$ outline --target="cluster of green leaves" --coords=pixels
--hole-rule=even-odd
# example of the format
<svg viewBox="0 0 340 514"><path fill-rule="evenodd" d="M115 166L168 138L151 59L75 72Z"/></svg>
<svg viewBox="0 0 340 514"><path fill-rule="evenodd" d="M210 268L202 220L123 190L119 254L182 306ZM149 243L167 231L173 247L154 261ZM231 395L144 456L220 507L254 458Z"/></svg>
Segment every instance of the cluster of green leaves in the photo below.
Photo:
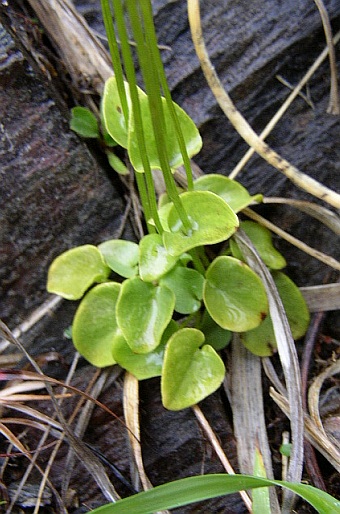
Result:
<svg viewBox="0 0 340 514"><path fill-rule="evenodd" d="M294 337L300 337L306 330L309 317L303 298L294 284L280 271L285 265L285 260L273 247L269 231L252 222L239 222L237 213L254 201L261 201L261 194L253 197L239 183L219 175L204 176L193 181L189 159L200 151L202 142L194 122L171 98L157 46L150 1L125 1L126 13L120 0L112 0L121 48L118 48L109 2L102 0L103 12L115 73L105 84L101 104L100 127L92 114L78 106L73 111L71 127L84 137L101 137L109 151L116 143L126 150L134 170L148 231L139 243L121 240L109 240L97 246L85 245L68 251L56 258L49 270L47 290L73 300L82 299L73 321L72 336L76 348L91 363L100 367L117 363L140 379L161 376L162 399L166 408L176 410L195 404L218 388L224 377L224 365L217 352L230 342L231 332L240 332L243 343L257 355L271 355L276 346L264 285L256 273L250 269L232 236L240 226L254 243L265 264L272 270L292 327ZM135 40L146 92L137 85L133 58L127 37L126 14ZM183 164L186 171L188 186L186 192L177 188L172 173ZM162 173L167 191L157 202L152 173ZM225 242L223 253L212 260L208 259L205 247Z"/></svg>
<svg viewBox="0 0 340 514"><path fill-rule="evenodd" d="M229 343L232 331L240 332L244 343L250 350L259 355L271 355L276 346L268 309L267 295L260 278L247 266L237 245L231 237L240 225L254 243L265 263L271 268L289 318L294 336L299 338L307 328L309 315L299 290L279 269L285 265L285 260L272 245L270 231L250 221L240 222L227 200L238 210L254 200L240 184L225 177L211 175L197 179L194 183L194 191L180 194L185 209L189 214L192 227L189 234L184 228L172 202L164 198L159 209L164 230L162 234L154 233L145 235L139 243L116 239L104 242L98 246L86 245L66 251L55 259L49 270L47 290L71 300L83 298L74 317L72 335L75 347L92 364L101 367L118 363L141 380L161 375L163 404L167 409L178 410L195 404L218 388L224 377L224 365L217 352ZM203 251L203 245L211 245L230 240L223 254L209 262Z"/></svg>

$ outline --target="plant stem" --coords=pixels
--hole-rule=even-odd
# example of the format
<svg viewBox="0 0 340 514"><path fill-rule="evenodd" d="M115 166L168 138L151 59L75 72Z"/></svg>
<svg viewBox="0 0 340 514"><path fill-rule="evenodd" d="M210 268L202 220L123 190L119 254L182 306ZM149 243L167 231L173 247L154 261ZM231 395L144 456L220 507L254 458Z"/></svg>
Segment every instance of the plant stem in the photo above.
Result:
<svg viewBox="0 0 340 514"><path fill-rule="evenodd" d="M234 127L241 136L261 157L291 180L294 184L311 194L336 208L340 209L340 194L330 189L309 176L302 172L279 155L260 138L240 113L225 90L209 58L205 45L201 25L199 0L188 0L188 12L193 42L204 73L208 83L218 103L225 114Z"/></svg>
<svg viewBox="0 0 340 514"><path fill-rule="evenodd" d="M141 9L143 13L145 28L145 33L148 40L150 51L152 54L153 60L157 69L159 79L164 95L166 99L168 108L174 124L179 145L182 156L187 178L187 187L189 191L193 189L193 176L190 162L182 132L172 99L165 73L159 50L153 19L152 8L150 0L141 2Z"/></svg>
<svg viewBox="0 0 340 514"><path fill-rule="evenodd" d="M108 41L113 67L115 74L117 85L118 90L126 125L128 126L129 111L128 106L124 82L123 70L122 67L119 51L113 23L111 10L110 7L110 0L101 0L101 5L105 30L107 35Z"/></svg>
<svg viewBox="0 0 340 514"><path fill-rule="evenodd" d="M175 207L185 229L189 230L191 226L189 219L182 204L174 181L169 162L166 137L166 128L159 79L159 68L154 59L154 54L152 50L153 45L157 46L157 41L148 40L148 32L150 24L150 19L147 28L141 12L137 8L145 3L143 2L136 4L136 0L127 0L126 6L128 10L133 33L137 47L137 51L149 104L154 135L159 159L165 182L167 192ZM153 27L153 22L151 18L151 24Z"/></svg>
<svg viewBox="0 0 340 514"><path fill-rule="evenodd" d="M113 0L114 11L118 32L120 39L122 56L129 87L133 113L135 130L143 166L145 176L142 180L136 171L136 179L141 198L141 200L149 231L153 232L154 230L149 222L152 219L158 232L162 233L163 229L158 216L156 197L152 177L151 168L146 149L145 136L143 129L143 125L140 106L139 97L136 80L136 76L127 33L121 0Z"/></svg>

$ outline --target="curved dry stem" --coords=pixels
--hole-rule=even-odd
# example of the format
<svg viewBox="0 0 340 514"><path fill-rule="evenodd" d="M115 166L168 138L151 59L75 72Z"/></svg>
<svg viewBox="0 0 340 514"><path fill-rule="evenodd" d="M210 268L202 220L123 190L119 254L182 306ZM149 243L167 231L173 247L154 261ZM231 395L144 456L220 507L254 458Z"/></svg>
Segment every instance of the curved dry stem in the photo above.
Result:
<svg viewBox="0 0 340 514"><path fill-rule="evenodd" d="M266 126L259 136L263 141L267 137L295 99L300 94L301 90L326 58L329 52L329 45L322 52L304 76L296 86ZM238 163L229 175L229 178L234 179L243 168L255 152L255 148L249 148L243 157ZM340 31L334 36L334 45L338 43L340 39Z"/></svg>
<svg viewBox="0 0 340 514"><path fill-rule="evenodd" d="M264 218L247 207L242 212L246 215L253 220L266 227L273 232L277 234L291 244L320 261L329 266L335 269L340 271L340 262L330 256L311 247L278 227L274 224Z"/></svg>
<svg viewBox="0 0 340 514"><path fill-rule="evenodd" d="M324 431L319 429L319 428L308 414L304 414L304 419L305 437L331 464L340 474L340 454L336 447L331 442L328 436L324 436ZM291 415L287 398L276 391L272 388L270 388L270 396L285 414L290 418Z"/></svg>
<svg viewBox="0 0 340 514"><path fill-rule="evenodd" d="M336 374L340 374L340 359L330 366L320 374L314 379L312 384L309 389L308 394L308 405L311 418L320 431L329 439L331 444L336 447L340 444L336 441L333 442L325 430L322 422L319 410L319 401L321 389L325 380L326 380ZM340 467L340 448L337 452L337 459Z"/></svg>
<svg viewBox="0 0 340 514"><path fill-rule="evenodd" d="M203 37L200 16L199 0L188 0L188 8L189 20L193 42L204 74L209 85L219 105L229 120L242 138L264 159L287 177L296 185L310 194L324 201L337 208L340 208L340 195L299 170L276 152L259 137L238 110L224 89L210 60L206 49Z"/></svg>
<svg viewBox="0 0 340 514"><path fill-rule="evenodd" d="M335 233L336 235L340 235L340 217L336 214L328 209L317 204L313 202L285 198L279 197L264 197L261 203L268 204L282 204L290 206L295 208L303 212L316 219L322 223Z"/></svg>
<svg viewBox="0 0 340 514"><path fill-rule="evenodd" d="M337 76L337 69L336 58L332 34L332 30L327 10L326 9L323 0L314 0L315 3L319 11L320 15L322 21L329 53L330 71L331 81L330 94L330 98L328 107L327 112L336 115L340 114L339 96L339 92Z"/></svg>

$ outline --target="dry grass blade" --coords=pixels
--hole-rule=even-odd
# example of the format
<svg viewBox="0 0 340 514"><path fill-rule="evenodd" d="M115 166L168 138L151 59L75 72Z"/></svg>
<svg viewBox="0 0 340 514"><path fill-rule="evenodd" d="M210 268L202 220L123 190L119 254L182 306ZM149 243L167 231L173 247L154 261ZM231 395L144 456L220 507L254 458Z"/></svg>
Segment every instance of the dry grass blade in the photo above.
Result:
<svg viewBox="0 0 340 514"><path fill-rule="evenodd" d="M314 0L315 3L319 11L322 21L323 25L328 48L330 65L331 83L330 97L329 104L327 111L328 113L336 115L340 114L339 95L338 83L337 76L337 68L335 51L333 41L332 30L327 10L326 9L323 0Z"/></svg>
<svg viewBox="0 0 340 514"><path fill-rule="evenodd" d="M46 385L56 385L61 386L83 397L87 400L93 401L96 405L105 411L121 423L124 428L126 428L125 424L121 420L116 414L105 405L85 392L71 385L53 378L49 377L45 375L27 371L7 370L0 370L0 381L3 380L21 379L25 379L40 381L44 383L47 389ZM0 321L0 328L2 323Z"/></svg>
<svg viewBox="0 0 340 514"><path fill-rule="evenodd" d="M27 406L20 403L9 402L5 404L7 409L15 410L16 412L20 412L34 419L39 420L44 424L56 429L57 433L62 432L62 427L60 423L54 419L48 416L37 410Z"/></svg>
<svg viewBox="0 0 340 514"><path fill-rule="evenodd" d="M54 395L51 385L51 379L49 380L44 375L39 367L31 357L20 342L16 339L6 325L0 320L0 331L5 339L7 339L18 348L19 348L44 382L47 390L51 397L51 400L60 423L67 435L68 439L81 463L87 468L91 475L97 483L107 500L113 502L120 498L119 497L108 477L104 468L100 461L87 447L83 442L76 437L66 421L58 403Z"/></svg>
<svg viewBox="0 0 340 514"><path fill-rule="evenodd" d="M324 431L320 429L308 415L304 413L305 436L311 443L332 465L340 474L340 453L336 447L332 443L327 435L325 437ZM290 418L290 411L288 402L286 397L278 393L278 392L271 388L270 395L284 413Z"/></svg>
<svg viewBox="0 0 340 514"><path fill-rule="evenodd" d="M231 402L233 419L234 433L236 438L238 458L241 472L250 475L254 473L254 461L257 448L262 455L267 477L273 479L274 475L272 465L272 459L268 441L264 411L261 372L261 359L249 352L240 341L239 335L234 334L232 345L232 354L230 367L231 381ZM272 514L280 513L280 509L275 489L270 489L270 496L271 510Z"/></svg>
<svg viewBox="0 0 340 514"><path fill-rule="evenodd" d="M35 456L32 456L26 449L20 441L4 424L0 423L0 431L8 440L15 447L24 455L29 459L42 476L44 476L44 471L36 464L35 460ZM59 511L62 514L68 514L58 493L53 486L53 484L48 481L48 485L57 500ZM21 490L20 486L19 486L11 501L11 503L7 509L5 514L10 514L19 494ZM22 481L23 485L25 482L25 474Z"/></svg>
<svg viewBox="0 0 340 514"><path fill-rule="evenodd" d="M188 0L188 9L189 19L192 37L198 58L207 81L219 105L229 120L240 135L261 157L292 181L296 185L311 194L337 208L340 208L340 194L328 188L302 172L292 165L266 144L254 131L237 109L229 96L224 89L209 58L205 45L201 26L199 0Z"/></svg>
<svg viewBox="0 0 340 514"><path fill-rule="evenodd" d="M311 247L280 228L252 210L246 207L242 212L250 218L255 221L264 226L284 239L294 246L311 256L329 266L335 269L340 271L340 262L330 256Z"/></svg>
<svg viewBox="0 0 340 514"><path fill-rule="evenodd" d="M268 136L273 129L294 100L300 93L302 88L303 88L326 58L328 54L329 49L326 47L294 89L266 126L259 136L263 141ZM254 148L249 148L248 150L229 175L230 178L234 179L246 164L255 152ZM334 44L337 44L340 38L340 31L334 36Z"/></svg>
<svg viewBox="0 0 340 514"><path fill-rule="evenodd" d="M49 314L60 305L63 299L58 296L54 296L45 302L35 310L32 313L26 320L13 330L13 337L18 338L29 330L46 315ZM0 352L7 348L11 344L8 340L2 338L0 332ZM20 354L20 358L22 358L22 354Z"/></svg>
<svg viewBox="0 0 340 514"><path fill-rule="evenodd" d="M198 405L194 405L192 409L201 427L204 431L217 455L221 462L224 468L228 474L235 474L233 469L219 442L211 426L201 410ZM241 491L240 494L246 506L250 513L252 513L252 504L251 500L249 496L245 491Z"/></svg>
<svg viewBox="0 0 340 514"><path fill-rule="evenodd" d="M340 359L326 369L314 379L309 389L308 394L308 406L311 418L318 428L324 433L325 437L328 437L334 446L338 447L339 451L339 466L340 464L340 443L336 441L334 437L326 433L321 418L319 410L319 402L321 389L325 380L335 375L340 373Z"/></svg>
<svg viewBox="0 0 340 514"><path fill-rule="evenodd" d="M291 415L292 446L291 457L288 470L287 480L297 482L301 480L303 461L303 414L301 388L301 380L298 359L294 342L286 315L280 298L270 273L259 257L254 247L248 237L240 230L235 235L238 244L248 264L260 277L266 288L269 304L269 308L272 321L280 359L285 378ZM290 512L293 505L293 496L289 494L284 496L283 505L283 512Z"/></svg>

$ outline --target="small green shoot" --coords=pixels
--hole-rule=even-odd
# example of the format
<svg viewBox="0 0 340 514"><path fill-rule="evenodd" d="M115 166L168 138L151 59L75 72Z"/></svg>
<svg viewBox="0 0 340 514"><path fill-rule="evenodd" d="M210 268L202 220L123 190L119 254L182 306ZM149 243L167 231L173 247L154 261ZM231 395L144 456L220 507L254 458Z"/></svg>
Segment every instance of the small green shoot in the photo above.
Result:
<svg viewBox="0 0 340 514"><path fill-rule="evenodd" d="M117 146L117 141L115 141L107 131L103 122L99 123L95 115L87 108L79 106L75 106L71 111L70 128L80 136L85 138L94 139L98 139L106 154L110 165L118 174L124 175L128 174L128 170L126 166L118 156L113 152L112 148Z"/></svg>

